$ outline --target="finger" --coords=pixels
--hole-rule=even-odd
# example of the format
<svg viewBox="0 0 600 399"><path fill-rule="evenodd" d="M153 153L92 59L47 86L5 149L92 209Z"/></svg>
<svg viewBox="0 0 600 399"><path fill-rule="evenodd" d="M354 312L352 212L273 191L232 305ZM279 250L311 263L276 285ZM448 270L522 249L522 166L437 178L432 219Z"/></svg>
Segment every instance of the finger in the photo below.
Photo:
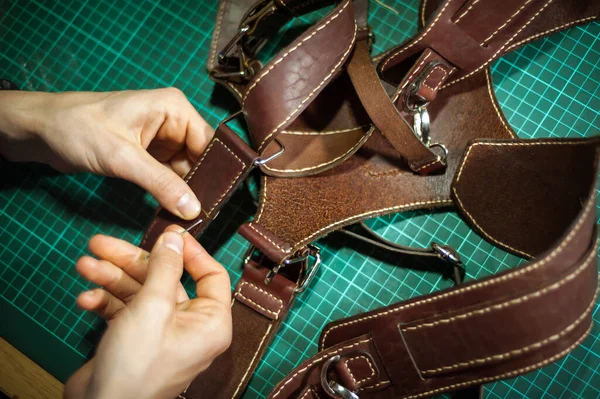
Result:
<svg viewBox="0 0 600 399"><path fill-rule="evenodd" d="M110 293L102 289L99 288L81 293L78 297L76 301L77 306L84 310L94 312L108 322L116 317L120 311L122 311L126 306L123 302Z"/></svg>
<svg viewBox="0 0 600 399"><path fill-rule="evenodd" d="M194 165L197 158L192 159L188 156L187 151L181 151L176 154L171 158L170 163L170 167L180 176L185 177Z"/></svg>
<svg viewBox="0 0 600 399"><path fill-rule="evenodd" d="M130 276L140 283L144 282L146 278L148 252L121 239L103 235L97 235L92 237L89 243L90 251L99 258L110 262L121 268Z"/></svg>
<svg viewBox="0 0 600 399"><path fill-rule="evenodd" d="M184 244L183 239L179 233L172 231L167 231L160 236L151 252L148 264L148 273L146 281L138 297L160 299L166 300L170 304L175 305L177 296L177 291L183 271L183 250Z"/></svg>
<svg viewBox="0 0 600 399"><path fill-rule="evenodd" d="M198 298L207 298L212 299L227 305L231 302L231 292L229 275L224 267L211 256L188 232L183 235L184 241L184 263L186 269L196 283L197 294Z"/></svg>
<svg viewBox="0 0 600 399"><path fill-rule="evenodd" d="M187 129L186 142L187 149L190 154L190 159L197 159L204 151L214 135L215 131L200 115L192 105L188 101L188 109L189 121Z"/></svg>
<svg viewBox="0 0 600 399"><path fill-rule="evenodd" d="M146 281L148 266L148 252L123 240L108 236L100 235L96 235L90 240L89 245L91 252L99 258L106 260L125 271L130 276L139 283L142 284ZM188 300L189 296L181 284L178 286L177 301L179 303ZM168 228L179 231L181 227L175 226Z"/></svg>
<svg viewBox="0 0 600 399"><path fill-rule="evenodd" d="M136 184L150 192L162 206L172 213L181 218L188 220L192 219L198 216L200 212L200 204L197 198L189 186L173 171L163 165L155 159L140 146L131 145L130 149L121 150L119 153L121 156L118 162L119 167L115 169L115 174L120 177L130 181Z"/></svg>
<svg viewBox="0 0 600 399"><path fill-rule="evenodd" d="M123 302L126 303L130 302L133 298L140 290L142 285L127 274L121 269L109 261L99 260L86 256L78 260L76 267L77 272L89 281L101 286Z"/></svg>
<svg viewBox="0 0 600 399"><path fill-rule="evenodd" d="M82 399L86 397L86 391L94 368L94 364L95 358L93 358L87 362L70 377L67 381L64 388L64 399Z"/></svg>

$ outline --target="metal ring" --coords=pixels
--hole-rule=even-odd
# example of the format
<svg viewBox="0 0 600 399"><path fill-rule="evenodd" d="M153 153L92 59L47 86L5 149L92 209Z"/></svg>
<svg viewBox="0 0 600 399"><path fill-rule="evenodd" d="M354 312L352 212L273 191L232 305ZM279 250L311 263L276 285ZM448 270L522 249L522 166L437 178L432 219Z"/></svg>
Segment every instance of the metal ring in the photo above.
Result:
<svg viewBox="0 0 600 399"><path fill-rule="evenodd" d="M330 396L334 398L343 399L359 399L359 396L345 387L338 383L334 381L327 381L327 374L331 365L336 362L340 360L340 355L335 355L327 360L322 366L320 376L321 384L326 393Z"/></svg>
<svg viewBox="0 0 600 399"><path fill-rule="evenodd" d="M430 149L435 148L441 148L443 153L442 155L438 155L439 159L444 163L446 163L449 152L447 148L444 144L440 143L432 143L434 144L430 144L429 147Z"/></svg>

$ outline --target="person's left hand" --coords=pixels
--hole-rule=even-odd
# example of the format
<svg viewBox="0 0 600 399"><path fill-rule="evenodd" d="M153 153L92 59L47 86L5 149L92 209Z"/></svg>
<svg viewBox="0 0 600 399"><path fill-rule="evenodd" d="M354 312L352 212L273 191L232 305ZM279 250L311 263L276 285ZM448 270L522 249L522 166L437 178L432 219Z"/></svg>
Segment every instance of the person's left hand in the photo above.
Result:
<svg viewBox="0 0 600 399"><path fill-rule="evenodd" d="M199 215L201 205L193 192L181 178L190 170L213 136L214 131L188 101L182 92L174 88L112 92L75 92L53 93L11 91L0 91L0 154L10 161L33 161L46 163L63 172L84 171L126 179L149 191L164 208L184 219L192 219Z"/></svg>
<svg viewBox="0 0 600 399"><path fill-rule="evenodd" d="M65 399L92 398L173 398L183 391L197 374L207 368L215 357L227 349L232 335L230 281L227 271L207 253L189 233L180 236L181 227L171 226L158 240L149 257L147 252L124 241L106 236L95 236L90 242L90 249L100 260L85 256L77 262L77 270L85 278L105 288L83 292L76 301L81 309L95 312L107 321L108 328L99 344L95 356L72 376L65 385ZM190 300L179 281L184 267L196 282L197 297Z"/></svg>

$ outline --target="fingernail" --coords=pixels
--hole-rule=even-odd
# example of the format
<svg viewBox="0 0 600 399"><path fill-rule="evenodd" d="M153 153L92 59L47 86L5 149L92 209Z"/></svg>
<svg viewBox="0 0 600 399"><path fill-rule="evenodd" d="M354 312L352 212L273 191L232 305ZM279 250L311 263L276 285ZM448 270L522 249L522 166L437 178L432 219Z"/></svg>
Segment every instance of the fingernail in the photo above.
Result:
<svg viewBox="0 0 600 399"><path fill-rule="evenodd" d="M177 208L184 218L189 219L194 218L199 215L201 207L200 203L194 196L189 193L184 193L186 194L182 195L177 204Z"/></svg>
<svg viewBox="0 0 600 399"><path fill-rule="evenodd" d="M163 235L163 241L164 245L172 250L178 254L181 254L182 252L183 245L183 241L182 237L178 234L173 232L168 232Z"/></svg>

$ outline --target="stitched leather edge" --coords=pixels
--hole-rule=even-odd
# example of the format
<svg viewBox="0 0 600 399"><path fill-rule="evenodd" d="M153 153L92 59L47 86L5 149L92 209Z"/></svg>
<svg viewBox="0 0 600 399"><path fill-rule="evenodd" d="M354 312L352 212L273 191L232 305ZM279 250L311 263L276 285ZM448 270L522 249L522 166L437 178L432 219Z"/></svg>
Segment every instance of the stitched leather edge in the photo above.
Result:
<svg viewBox="0 0 600 399"><path fill-rule="evenodd" d="M358 356L352 357L345 361L345 365L353 381L357 386L362 383L370 379L374 376L375 376L376 372L373 366L373 365L368 357L364 355L360 355ZM349 366L349 362L358 360L359 359L364 359L367 363L370 369L371 373L370 375L366 377L359 380L357 380L353 374Z"/></svg>
<svg viewBox="0 0 600 399"><path fill-rule="evenodd" d="M595 197L589 200L580 218L574 228L560 245L556 248L546 257L538 262L534 262L521 269L517 269L512 273L500 276L494 278L469 285L432 297L404 305L379 313L352 320L339 324L335 324L324 330L324 333L320 341L320 347L324 347L327 336L334 330L341 327L362 322L368 320L377 318L425 303L431 303L446 298L454 296L483 287L492 286L501 282L511 280L516 277L530 272L536 270L561 253L566 245L573 239L574 235L578 232L591 209L595 208Z"/></svg>
<svg viewBox="0 0 600 399"><path fill-rule="evenodd" d="M232 394L232 399L236 398L237 395L239 391L244 384L249 373L257 357L263 346L264 342L268 335L274 323L270 323L268 327L257 349L257 350L251 360L242 378L233 395Z"/></svg>
<svg viewBox="0 0 600 399"><path fill-rule="evenodd" d="M479 45L484 46L486 46L491 40L494 36L508 25L512 19L522 12L525 8L532 0L526 0L520 8L514 13L500 26L488 37Z"/></svg>

